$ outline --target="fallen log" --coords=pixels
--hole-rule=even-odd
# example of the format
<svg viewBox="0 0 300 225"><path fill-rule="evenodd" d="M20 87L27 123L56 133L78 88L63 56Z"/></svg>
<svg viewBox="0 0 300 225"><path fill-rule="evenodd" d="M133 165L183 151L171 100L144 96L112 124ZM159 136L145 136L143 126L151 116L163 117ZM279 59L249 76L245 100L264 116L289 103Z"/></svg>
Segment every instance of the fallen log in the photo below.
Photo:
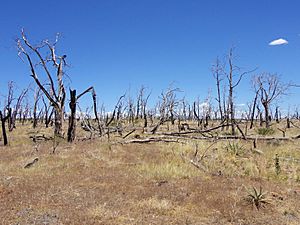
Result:
<svg viewBox="0 0 300 225"><path fill-rule="evenodd" d="M212 137L202 136L186 136L188 135L179 136L175 135L173 136L169 134L170 135L164 135L154 136L142 139L135 139L124 141L119 143L129 144L130 143L139 143L160 142L168 142L187 143L182 141L183 140L234 140L241 140L270 141L274 140L277 141L292 141L296 138L292 137L246 137L246 139L242 136L216 136Z"/></svg>
<svg viewBox="0 0 300 225"><path fill-rule="evenodd" d="M159 137L149 137L151 138L139 139L133 139L121 142L118 142L122 144L138 143L142 143L159 142L174 143L178 143L183 142L177 139L166 139Z"/></svg>
<svg viewBox="0 0 300 225"><path fill-rule="evenodd" d="M178 136L182 135L191 134L195 134L199 133L201 134L208 133L212 131L216 130L223 127L229 126L232 124L223 124L210 128L202 130L196 129L192 129L192 127L189 131L179 132L164 132L158 133L157 131L157 134L166 135Z"/></svg>

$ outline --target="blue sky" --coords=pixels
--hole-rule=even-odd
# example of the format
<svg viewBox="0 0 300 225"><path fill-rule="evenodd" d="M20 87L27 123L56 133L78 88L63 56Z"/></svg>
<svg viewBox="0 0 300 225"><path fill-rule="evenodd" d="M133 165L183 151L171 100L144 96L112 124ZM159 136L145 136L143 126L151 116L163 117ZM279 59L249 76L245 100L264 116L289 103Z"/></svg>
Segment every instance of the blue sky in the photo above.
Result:
<svg viewBox="0 0 300 225"><path fill-rule="evenodd" d="M0 92L4 94L6 83L10 80L15 81L20 88L25 86L32 81L28 67L18 58L14 40L20 35L20 29L24 28L29 38L34 41L54 37L56 33L60 32L62 36L58 47L58 52L65 54L70 65L67 72L71 79L71 87L82 90L93 84L101 101L110 108L122 93L129 90L133 96L141 85L148 87L152 92L152 101L156 101L160 92L172 83L184 91L182 94L192 101L199 95L202 100L206 97L209 89L215 94L215 87L211 72L211 66L217 56L223 57L232 46L236 46L237 65L248 70L258 67L257 72L266 72L277 73L287 82L291 81L300 84L300 18L299 14L300 2L296 0L292 1L258 0L247 1L235 0L224 1L220 0L203 1L197 0L115 0L40 1L36 0L20 1L3 1L0 9L0 57L1 75ZM252 96L248 78L245 78L236 91L236 100L237 104L249 102ZM291 107L300 103L298 97L300 90L293 89L287 100ZM283 38L287 40L289 44L273 46L268 45L272 40Z"/></svg>

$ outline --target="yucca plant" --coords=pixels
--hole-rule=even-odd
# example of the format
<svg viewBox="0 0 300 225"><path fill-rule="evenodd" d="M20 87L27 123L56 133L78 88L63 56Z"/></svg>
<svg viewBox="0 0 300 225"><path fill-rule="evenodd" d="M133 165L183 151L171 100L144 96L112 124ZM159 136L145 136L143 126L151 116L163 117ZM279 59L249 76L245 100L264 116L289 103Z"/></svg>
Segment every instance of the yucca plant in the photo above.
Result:
<svg viewBox="0 0 300 225"><path fill-rule="evenodd" d="M267 196L266 198L267 192L263 192L261 185L259 189L259 190L253 186L251 190L248 190L248 194L247 199L252 205L256 207L257 211L258 210L265 205L270 203L267 198Z"/></svg>
<svg viewBox="0 0 300 225"><path fill-rule="evenodd" d="M274 164L275 168L275 172L277 176L280 174L281 170L279 159L278 154L275 155Z"/></svg>

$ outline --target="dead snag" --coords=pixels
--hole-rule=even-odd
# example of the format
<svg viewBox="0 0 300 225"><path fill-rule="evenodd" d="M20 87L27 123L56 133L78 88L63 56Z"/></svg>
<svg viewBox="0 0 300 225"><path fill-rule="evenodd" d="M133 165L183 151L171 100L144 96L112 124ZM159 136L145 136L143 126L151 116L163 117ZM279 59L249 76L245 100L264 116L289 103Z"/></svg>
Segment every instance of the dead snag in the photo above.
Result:
<svg viewBox="0 0 300 225"><path fill-rule="evenodd" d="M239 85L242 79L245 75L250 73L256 70L256 69L249 71L244 72L240 72L240 69L234 63L234 48L231 48L227 57L229 70L228 72L225 72L228 82L228 109L227 107L228 114L228 118L231 123L231 134L235 136L235 122L234 124L235 117L235 113L234 96L234 92L235 88ZM237 79L234 78L237 77Z"/></svg>
<svg viewBox="0 0 300 225"><path fill-rule="evenodd" d="M93 88L92 92L93 106L94 114L98 127L100 137L102 134L102 128L100 122L100 120L98 116L97 107L97 101L95 89Z"/></svg>
<svg viewBox="0 0 300 225"><path fill-rule="evenodd" d="M251 115L250 122L251 120L250 125L250 129L252 129L254 125L254 121L255 113L256 106L259 92L259 90L256 90L255 95L252 106Z"/></svg>
<svg viewBox="0 0 300 225"><path fill-rule="evenodd" d="M27 93L29 89L30 88L25 88L27 89L23 89L17 99L16 103L13 108L14 108L13 112L11 114L11 118L8 120L10 121L9 126L9 131L11 132L15 127L16 129L16 121L18 112L20 112L22 102Z"/></svg>
<svg viewBox="0 0 300 225"><path fill-rule="evenodd" d="M41 96L41 89L38 87L37 87L34 92L34 98L33 113L33 128L36 128L38 120L37 111L38 103Z"/></svg>
<svg viewBox="0 0 300 225"><path fill-rule="evenodd" d="M62 127L64 115L64 107L66 95L63 80L64 73L63 68L66 64L66 55L60 56L56 55L56 44L57 44L59 35L57 35L55 41L51 42L48 40L44 40L38 45L32 45L27 38L24 31L23 29L21 33L21 37L17 41L17 45L19 52L19 56L24 55L28 63L31 72L31 76L50 102L54 108L55 122L54 135L62 136ZM38 70L37 66L41 66L46 78L49 85L50 90L46 89L46 86L41 83L41 78L39 78L37 74ZM50 51L50 55L43 55L44 50ZM53 71L52 67L53 67L55 71L52 75L51 72ZM57 81L55 86L54 79L55 77Z"/></svg>
<svg viewBox="0 0 300 225"><path fill-rule="evenodd" d="M68 142L72 142L75 140L76 134L75 136L76 128L76 108L77 100L85 94L93 90L93 87L90 87L83 92L77 96L76 95L76 90L71 90L70 88L70 101L69 106L71 111L70 114L69 119L68 134L68 138L67 136Z"/></svg>
<svg viewBox="0 0 300 225"><path fill-rule="evenodd" d="M282 132L283 137L286 137L286 128L282 129L278 128L277 129Z"/></svg>
<svg viewBox="0 0 300 225"><path fill-rule="evenodd" d="M52 118L53 112L54 112L52 106L51 108L51 103L49 103L47 104L43 96L42 95L42 99L44 106L44 123L46 128L48 128Z"/></svg>
<svg viewBox="0 0 300 225"><path fill-rule="evenodd" d="M121 96L118 100L117 104L115 106L114 110L112 114L112 116L109 121L108 119L105 125L107 126L105 127L107 127L112 123L115 117L116 111L118 109L119 105L121 102L121 101L125 96L125 94Z"/></svg>
<svg viewBox="0 0 300 225"><path fill-rule="evenodd" d="M276 99L280 98L281 96L286 94L290 86L291 88L291 84L285 84L281 82L278 75L277 74L263 73L258 75L254 76L254 81L256 86L259 91L259 94L262 106L263 106L264 110L265 127L269 129L271 120L270 116L270 107L273 101Z"/></svg>
<svg viewBox="0 0 300 225"><path fill-rule="evenodd" d="M222 77L223 72L224 68L224 64L223 66L219 59L220 58L217 58L215 63L212 68L213 76L214 77L216 81L217 91L217 96L216 100L218 103L218 108L220 115L220 120L223 120L224 117L222 109L221 91L220 89L221 81L223 80Z"/></svg>
<svg viewBox="0 0 300 225"><path fill-rule="evenodd" d="M10 116L10 114L11 110L8 110L9 113L5 116L2 114L2 111L0 111L0 117L2 125L2 133L4 144L5 145L9 144L8 143L8 140L6 130L5 124L8 119Z"/></svg>

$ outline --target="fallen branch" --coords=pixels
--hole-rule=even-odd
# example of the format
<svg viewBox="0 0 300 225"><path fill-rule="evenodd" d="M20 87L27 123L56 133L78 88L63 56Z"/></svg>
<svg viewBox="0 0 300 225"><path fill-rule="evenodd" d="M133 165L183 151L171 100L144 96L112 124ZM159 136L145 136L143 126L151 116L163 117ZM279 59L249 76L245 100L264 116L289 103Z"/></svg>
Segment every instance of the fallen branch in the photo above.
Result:
<svg viewBox="0 0 300 225"><path fill-rule="evenodd" d="M129 132L124 136L123 135L123 139L124 139L136 131L136 129L133 129L133 130Z"/></svg>
<svg viewBox="0 0 300 225"><path fill-rule="evenodd" d="M53 137L47 137L43 134L44 135L32 135L28 137L31 138L33 142L42 141L48 141L53 139Z"/></svg>
<svg viewBox="0 0 300 225"><path fill-rule="evenodd" d="M199 163L195 162L194 160L190 160L190 163L198 169L203 171L206 172L207 172L207 170L204 166Z"/></svg>
<svg viewBox="0 0 300 225"><path fill-rule="evenodd" d="M25 165L24 168L27 169L31 167L36 163L37 163L39 159L37 156L34 160L33 158L33 161L30 162Z"/></svg>

